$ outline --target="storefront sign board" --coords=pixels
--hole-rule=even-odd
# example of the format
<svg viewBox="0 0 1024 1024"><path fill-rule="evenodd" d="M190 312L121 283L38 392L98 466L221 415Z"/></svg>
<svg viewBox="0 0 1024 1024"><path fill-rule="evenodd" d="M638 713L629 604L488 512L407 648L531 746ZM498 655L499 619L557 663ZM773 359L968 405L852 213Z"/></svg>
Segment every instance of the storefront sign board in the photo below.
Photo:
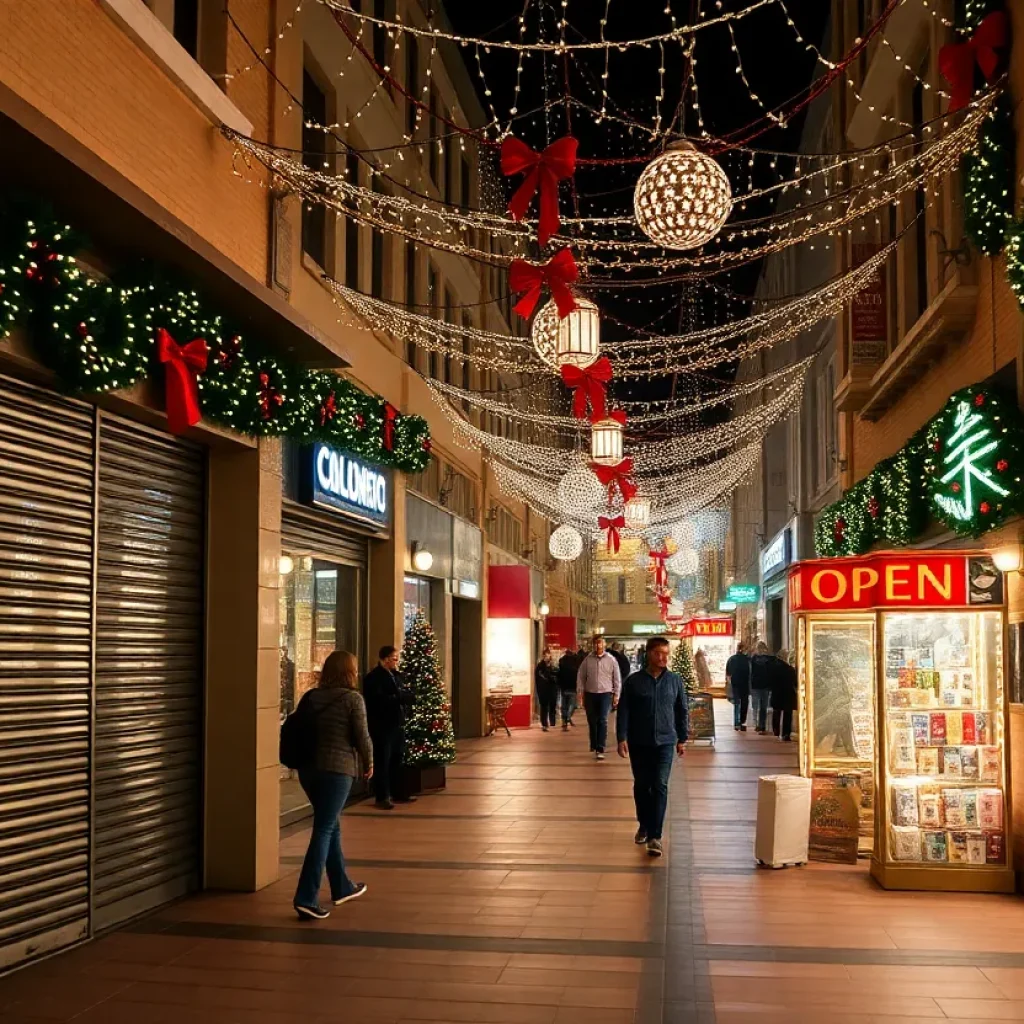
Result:
<svg viewBox="0 0 1024 1024"><path fill-rule="evenodd" d="M318 441L308 451L304 458L304 482L308 502L326 508L386 529L390 523L391 485L389 472L379 467L368 465L350 454Z"/></svg>
<svg viewBox="0 0 1024 1024"><path fill-rule="evenodd" d="M879 363L884 359L888 335L888 314L886 284L886 264L877 267L872 275L854 296L851 305L851 326L853 363ZM877 243L852 243L853 266L860 266L876 255L883 247Z"/></svg>
<svg viewBox="0 0 1024 1024"><path fill-rule="evenodd" d="M761 573L763 581L788 566L792 560L792 538L790 529L787 527L776 536L773 540L761 553Z"/></svg>
<svg viewBox="0 0 1024 1024"><path fill-rule="evenodd" d="M862 557L817 560L798 563L789 572L790 611L836 611L941 607L1000 606L1003 602L1002 577L987 556L953 552L947 553L882 552Z"/></svg>
<svg viewBox="0 0 1024 1024"><path fill-rule="evenodd" d="M711 636L722 636L729 637L733 636L735 631L734 621L731 617L727 618L693 619L689 623L690 631L687 635L698 637Z"/></svg>
<svg viewBox="0 0 1024 1024"><path fill-rule="evenodd" d="M757 603L760 597L760 588L757 584L735 583L728 587L725 593L725 600L739 604L750 604Z"/></svg>

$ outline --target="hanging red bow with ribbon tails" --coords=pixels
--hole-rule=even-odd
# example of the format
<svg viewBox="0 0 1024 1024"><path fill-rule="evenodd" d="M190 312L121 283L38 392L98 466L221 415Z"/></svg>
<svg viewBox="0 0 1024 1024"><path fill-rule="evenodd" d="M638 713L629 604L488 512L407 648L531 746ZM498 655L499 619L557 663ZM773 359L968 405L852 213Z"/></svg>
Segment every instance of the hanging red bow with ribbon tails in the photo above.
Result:
<svg viewBox="0 0 1024 1024"><path fill-rule="evenodd" d="M619 515L614 517L599 516L598 523L600 529L607 531L607 551L616 555L620 549L620 530L625 527L625 520L623 515Z"/></svg>
<svg viewBox="0 0 1024 1024"><path fill-rule="evenodd" d="M637 485L630 479L633 469L633 461L630 457L613 466L602 465L595 463L591 463L591 468L602 484L607 488L610 502L614 497L614 490L618 489L624 503L632 499L638 491Z"/></svg>
<svg viewBox="0 0 1024 1024"><path fill-rule="evenodd" d="M660 588L668 584L668 575L666 564L669 554L667 548L655 551L650 551L649 554L654 563L655 577L655 586Z"/></svg>
<svg viewBox="0 0 1024 1024"><path fill-rule="evenodd" d="M539 206L538 239L543 247L560 226L558 203L558 181L574 176L578 141L570 135L558 140L538 153L516 137L508 136L501 145L501 171L506 176L527 172L524 180L514 194L508 206L509 214L516 220L522 220L535 194L540 193Z"/></svg>
<svg viewBox="0 0 1024 1024"><path fill-rule="evenodd" d="M971 38L965 42L945 45L940 50L938 60L939 70L951 87L949 111L953 112L968 105L974 93L976 67L980 70L986 82L990 84L995 80L1002 67L1004 54L1009 45L1009 20L1005 11L995 11L984 18Z"/></svg>
<svg viewBox="0 0 1024 1024"><path fill-rule="evenodd" d="M157 355L165 370L165 402L169 430L175 434L181 434L201 420L197 379L198 374L206 372L209 350L205 339L195 339L180 347L165 328L159 328L157 332Z"/></svg>
<svg viewBox="0 0 1024 1024"><path fill-rule="evenodd" d="M573 401L573 416L579 420L586 419L588 404L591 410L591 421L596 421L606 418L606 385L612 379L613 373L610 361L605 357L601 357L589 366L583 367L568 364L561 366L561 376L564 384L574 392Z"/></svg>
<svg viewBox="0 0 1024 1024"><path fill-rule="evenodd" d="M398 413L397 409L389 403L385 403L384 412L384 435L383 440L384 446L387 451L392 451L394 447L394 439L395 423Z"/></svg>
<svg viewBox="0 0 1024 1024"><path fill-rule="evenodd" d="M663 620L667 621L669 609L670 607L672 598L670 593L657 593L657 599L661 607L661 616Z"/></svg>
<svg viewBox="0 0 1024 1024"><path fill-rule="evenodd" d="M509 274L510 290L514 293L524 293L513 309L521 316L527 318L531 316L541 296L542 288L546 285L562 319L578 307L570 287L578 279L578 270L572 254L568 248L563 248L544 265L532 264L520 259L512 261Z"/></svg>

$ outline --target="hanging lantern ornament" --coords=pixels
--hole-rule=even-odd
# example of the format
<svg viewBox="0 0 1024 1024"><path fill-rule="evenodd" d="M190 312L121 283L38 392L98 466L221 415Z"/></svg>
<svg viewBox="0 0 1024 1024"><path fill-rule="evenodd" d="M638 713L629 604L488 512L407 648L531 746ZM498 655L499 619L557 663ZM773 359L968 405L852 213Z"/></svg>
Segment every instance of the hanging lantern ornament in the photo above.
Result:
<svg viewBox="0 0 1024 1024"><path fill-rule="evenodd" d="M584 463L576 463L560 480L557 489L557 494L560 507L570 514L583 515L592 513L606 502L606 490L592 470Z"/></svg>
<svg viewBox="0 0 1024 1024"><path fill-rule="evenodd" d="M711 157L698 151L690 142L680 142L671 145L645 168L638 181L634 196L634 213L639 227L655 243L669 249L684 250L698 248L716 237L731 212L732 196L729 180L719 164Z"/></svg>
<svg viewBox="0 0 1024 1024"><path fill-rule="evenodd" d="M600 465L616 465L623 460L623 439L626 416L622 411L615 411L608 417L593 423L591 441L592 461Z"/></svg>
<svg viewBox="0 0 1024 1024"><path fill-rule="evenodd" d="M636 495L625 504L624 510L625 526L632 530L641 530L646 528L650 522L651 503L650 498L643 495ZM645 553L643 565L647 565L647 557Z"/></svg>
<svg viewBox="0 0 1024 1024"><path fill-rule="evenodd" d="M556 360L558 367L570 365L582 368L592 365L599 356L600 342L600 317L598 308L591 300L577 296L575 309L559 321L556 343Z"/></svg>
<svg viewBox="0 0 1024 1024"><path fill-rule="evenodd" d="M579 532L569 525L560 525L549 537L549 551L552 557L560 561L573 561L581 555L583 550L583 539Z"/></svg>

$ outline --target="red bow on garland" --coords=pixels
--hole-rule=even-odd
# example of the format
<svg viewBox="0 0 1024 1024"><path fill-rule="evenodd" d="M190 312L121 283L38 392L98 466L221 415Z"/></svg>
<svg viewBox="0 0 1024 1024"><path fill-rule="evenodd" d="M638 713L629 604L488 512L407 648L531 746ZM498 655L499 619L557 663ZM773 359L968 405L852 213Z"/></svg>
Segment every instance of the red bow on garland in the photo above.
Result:
<svg viewBox="0 0 1024 1024"><path fill-rule="evenodd" d="M332 390L320 406L320 423L321 427L325 426L328 421L333 419L337 413L337 408L335 394Z"/></svg>
<svg viewBox="0 0 1024 1024"><path fill-rule="evenodd" d="M620 549L620 530L625 527L625 520L623 515L619 515L614 517L599 516L598 523L600 529L607 531L607 550L616 555Z"/></svg>
<svg viewBox="0 0 1024 1024"><path fill-rule="evenodd" d="M578 307L569 286L578 279L578 271L572 253L568 248L563 248L544 265L532 264L520 259L514 260L511 265L509 278L511 292L516 293L525 292L514 308L520 316L527 318L531 316L540 298L542 289L546 285L558 309L559 317L563 318Z"/></svg>
<svg viewBox="0 0 1024 1024"><path fill-rule="evenodd" d="M157 332L157 357L165 367L165 401L169 430L175 434L181 434L201 419L198 390L197 375L206 371L209 351L206 341L200 338L195 339L183 346L179 346L165 328L159 328Z"/></svg>
<svg viewBox="0 0 1024 1024"><path fill-rule="evenodd" d="M671 593L657 593L657 599L661 607L661 616L663 621L667 621L669 610L672 598Z"/></svg>
<svg viewBox="0 0 1024 1024"><path fill-rule="evenodd" d="M398 413L397 409L389 403L385 403L384 433L383 443L386 450L392 451L394 446L394 437L395 423Z"/></svg>
<svg viewBox="0 0 1024 1024"><path fill-rule="evenodd" d="M968 105L974 93L975 69L979 67L986 82L990 84L995 80L1003 62L1002 52L1009 46L1009 21L1005 11L995 11L984 18L971 38L965 42L945 45L940 49L938 61L940 72L951 87L950 113Z"/></svg>
<svg viewBox="0 0 1024 1024"><path fill-rule="evenodd" d="M577 140L569 135L555 142L538 154L518 138L510 136L503 141L501 149L501 170L506 177L527 171L525 178L513 196L508 206L509 214L516 220L523 219L533 196L540 190L538 233L539 242L543 247L560 226L558 203L558 181L573 176L576 166Z"/></svg>
<svg viewBox="0 0 1024 1024"><path fill-rule="evenodd" d="M591 463L591 468L600 481L608 490L609 500L613 498L615 488L619 490L624 504L636 495L639 487L630 479L633 469L633 461L630 457L613 466L600 465L596 463Z"/></svg>
<svg viewBox="0 0 1024 1024"><path fill-rule="evenodd" d="M596 421L606 418L606 385L612 379L613 373L610 361L605 357L601 357L589 366L583 368L570 364L561 366L561 376L564 384L574 391L573 402L573 416L581 420L586 418L588 403L591 410L591 420Z"/></svg>
<svg viewBox="0 0 1024 1024"><path fill-rule="evenodd" d="M258 395L258 403L261 410L262 418L266 421L273 419L275 411L284 404L284 396L272 383L270 374L266 372L261 372L258 377L260 387Z"/></svg>
<svg viewBox="0 0 1024 1024"><path fill-rule="evenodd" d="M666 566L666 562L669 555L668 549L663 549L655 551L650 551L649 555L654 562L655 578L655 585L659 588L666 585L668 581L668 575Z"/></svg>

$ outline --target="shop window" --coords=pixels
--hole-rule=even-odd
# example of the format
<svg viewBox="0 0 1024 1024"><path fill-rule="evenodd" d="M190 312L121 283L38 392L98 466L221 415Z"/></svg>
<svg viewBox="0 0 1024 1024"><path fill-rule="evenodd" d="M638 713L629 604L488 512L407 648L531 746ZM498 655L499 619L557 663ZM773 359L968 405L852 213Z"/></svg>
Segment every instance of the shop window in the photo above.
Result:
<svg viewBox="0 0 1024 1024"><path fill-rule="evenodd" d="M328 121L326 93L319 87L310 71L306 68L303 73L303 129L302 138L304 167L322 173L327 159L326 136L322 130L307 125L314 124L325 125ZM326 207L316 202L311 203L304 200L302 204L301 229L303 251L321 267L326 269Z"/></svg>
<svg viewBox="0 0 1024 1024"><path fill-rule="evenodd" d="M345 282L347 287L353 290L359 290L359 273L360 225L354 217L348 216L345 223ZM350 150L346 157L346 179L350 184L358 186L360 182L360 161L356 153Z"/></svg>
<svg viewBox="0 0 1024 1024"><path fill-rule="evenodd" d="M1024 704L1024 623L1011 623L1008 627L1008 636L1009 702L1015 704Z"/></svg>
<svg viewBox="0 0 1024 1024"><path fill-rule="evenodd" d="M417 613L422 613L429 623L431 616L431 584L429 580L413 576L405 576L404 581L404 598L403 607L405 632L407 633Z"/></svg>
<svg viewBox="0 0 1024 1024"><path fill-rule="evenodd" d="M418 109L416 101L420 99L419 70L419 54L417 38L411 35L406 37L406 63L405 84L408 95L406 111L406 131L411 140L415 135L418 117Z"/></svg>
<svg viewBox="0 0 1024 1024"><path fill-rule="evenodd" d="M385 243L384 231L373 227L371 235L371 293L374 298L380 299L384 298ZM373 186L374 193L380 194L379 186L375 178Z"/></svg>

